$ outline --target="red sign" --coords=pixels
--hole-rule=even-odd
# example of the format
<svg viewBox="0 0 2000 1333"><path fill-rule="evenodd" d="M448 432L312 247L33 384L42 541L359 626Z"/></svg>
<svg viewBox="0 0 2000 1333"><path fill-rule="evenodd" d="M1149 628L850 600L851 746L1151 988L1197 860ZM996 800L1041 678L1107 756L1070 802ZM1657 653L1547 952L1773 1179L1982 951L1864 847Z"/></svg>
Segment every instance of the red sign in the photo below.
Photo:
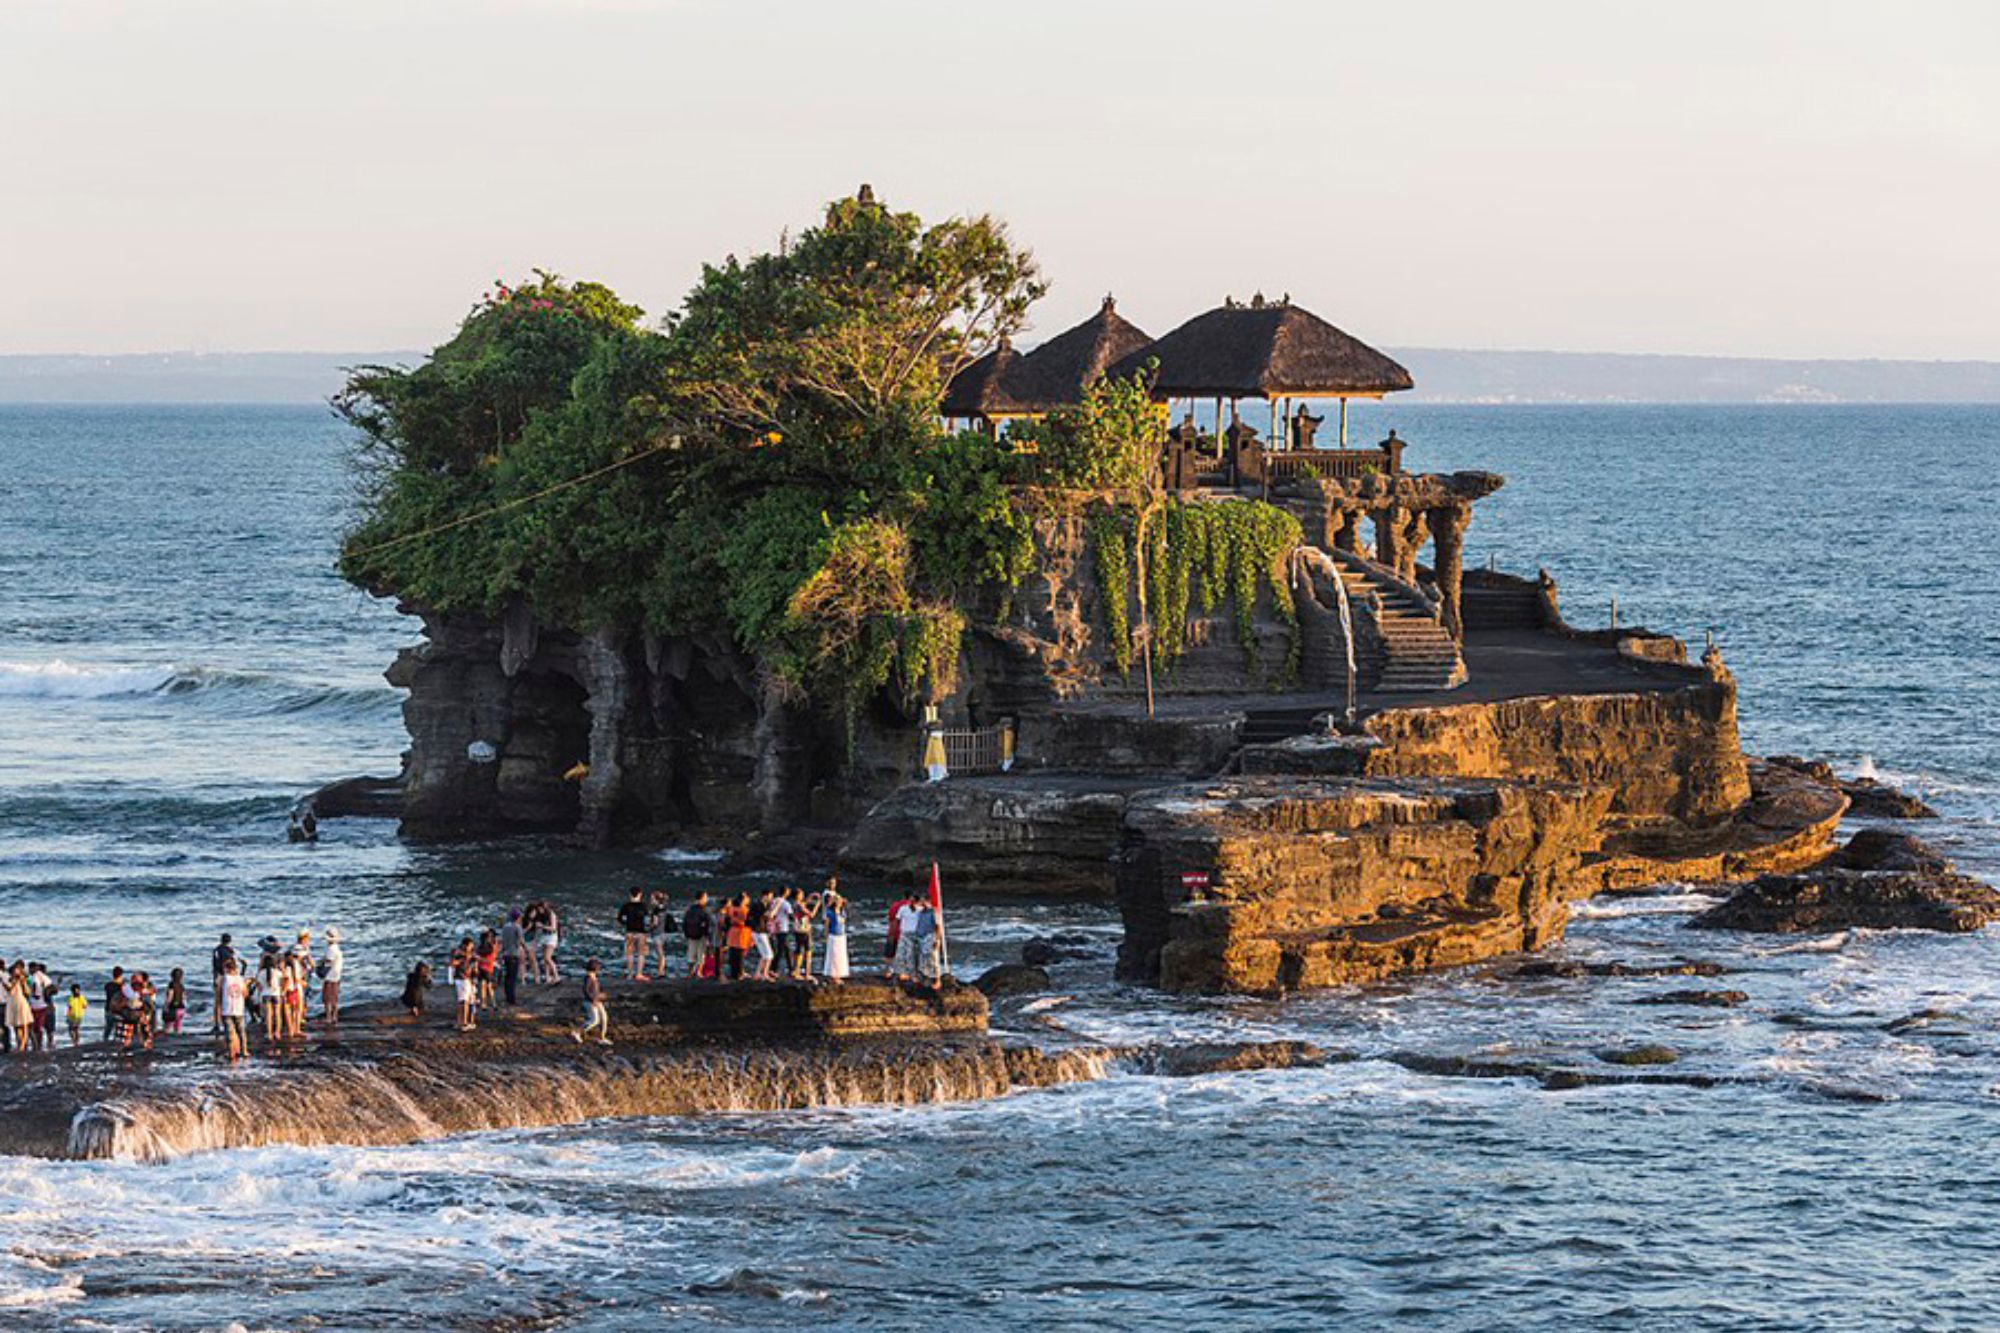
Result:
<svg viewBox="0 0 2000 1333"><path fill-rule="evenodd" d="M1183 871L1180 877L1183 890L1189 892L1195 892L1207 889L1211 882L1211 874L1206 871Z"/></svg>

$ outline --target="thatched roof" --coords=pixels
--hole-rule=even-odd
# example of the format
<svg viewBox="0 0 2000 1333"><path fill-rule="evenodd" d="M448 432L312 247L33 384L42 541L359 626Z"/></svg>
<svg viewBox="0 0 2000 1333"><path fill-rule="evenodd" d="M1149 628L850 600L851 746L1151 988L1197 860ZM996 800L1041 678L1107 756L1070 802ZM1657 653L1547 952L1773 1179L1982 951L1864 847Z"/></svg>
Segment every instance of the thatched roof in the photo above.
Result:
<svg viewBox="0 0 2000 1333"><path fill-rule="evenodd" d="M1285 395L1316 397L1371 396L1413 388L1413 381L1403 366L1300 307L1285 302L1269 304L1260 301L1247 305L1229 304L1201 314L1111 369L1111 374L1133 374L1149 357L1158 360L1155 394L1164 397L1272 398Z"/></svg>
<svg viewBox="0 0 2000 1333"><path fill-rule="evenodd" d="M1114 298L1107 295L1097 313L1078 325L1046 341L1022 357L1007 374L1006 381L1010 396L1034 412L1047 412L1081 403L1085 389L1104 375L1110 366L1150 346L1153 339L1116 313Z"/></svg>
<svg viewBox="0 0 2000 1333"><path fill-rule="evenodd" d="M1016 414L1024 410L1013 398L1009 382L1024 358L1004 338L994 350L966 365L949 381L940 406L941 416L966 418Z"/></svg>

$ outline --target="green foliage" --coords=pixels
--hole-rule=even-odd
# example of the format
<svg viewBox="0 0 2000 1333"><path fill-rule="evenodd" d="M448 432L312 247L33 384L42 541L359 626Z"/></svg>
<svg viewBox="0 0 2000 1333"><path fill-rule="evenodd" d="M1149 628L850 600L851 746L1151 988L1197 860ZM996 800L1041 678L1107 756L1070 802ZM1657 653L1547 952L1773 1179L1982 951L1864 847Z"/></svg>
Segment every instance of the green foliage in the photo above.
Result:
<svg viewBox="0 0 2000 1333"><path fill-rule="evenodd" d="M1121 674L1129 673L1133 657L1130 597L1132 581L1131 543L1136 527L1136 512L1124 507L1112 506L1095 512L1089 517L1087 530L1103 607L1104 626L1115 663Z"/></svg>
<svg viewBox="0 0 2000 1333"><path fill-rule="evenodd" d="M1146 512L1122 504L1102 507L1089 516L1088 530L1103 601L1105 627L1117 669L1128 674L1132 663L1131 604L1138 541L1145 541L1146 598L1155 665L1165 672L1186 652L1189 609L1198 604L1205 615L1227 599L1238 641L1252 670L1258 665L1255 632L1255 610L1259 596L1268 593L1274 613L1290 630L1287 658L1278 680L1295 678L1302 648L1286 563L1304 536L1297 520L1279 508L1251 499L1189 504L1175 499Z"/></svg>
<svg viewBox="0 0 2000 1333"><path fill-rule="evenodd" d="M1015 423L1010 438L1030 447L1035 460L1035 480L1045 485L1077 489L1140 488L1152 485L1157 474L1160 443L1166 428L1166 407L1151 398L1149 372L1116 379L1105 377L1087 387L1079 407L1051 414L1042 420Z"/></svg>
<svg viewBox="0 0 2000 1333"><path fill-rule="evenodd" d="M771 680L845 717L891 684L909 701L949 691L968 614L1000 608L1034 562L1031 528L1006 483L1012 455L981 436L945 436L936 415L948 374L1018 327L1042 287L1032 259L990 218L957 219L928 227L865 196L832 204L823 222L777 252L711 266L663 332L640 327L641 312L602 287L541 274L516 288L499 283L420 367L359 367L334 405L358 433L363 515L343 545L341 572L356 584L436 610L494 614L521 598L543 622L581 630L613 625L663 634L721 632L758 660Z"/></svg>

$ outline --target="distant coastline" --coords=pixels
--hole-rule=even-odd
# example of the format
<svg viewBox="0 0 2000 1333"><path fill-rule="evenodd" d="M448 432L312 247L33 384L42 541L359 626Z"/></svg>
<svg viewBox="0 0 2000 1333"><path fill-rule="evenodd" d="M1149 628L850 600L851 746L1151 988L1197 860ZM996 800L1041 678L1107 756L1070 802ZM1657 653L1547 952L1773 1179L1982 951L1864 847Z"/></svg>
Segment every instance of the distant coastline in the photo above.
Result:
<svg viewBox="0 0 2000 1333"><path fill-rule="evenodd" d="M1625 403L1738 404L2000 404L2000 361L1800 360L1691 355L1413 348L1387 348L1412 371L1417 388L1398 401L1447 404L1602 404ZM171 353L119 355L0 355L0 404L322 404L345 380L344 368L364 363L416 364L426 354L416 351Z"/></svg>

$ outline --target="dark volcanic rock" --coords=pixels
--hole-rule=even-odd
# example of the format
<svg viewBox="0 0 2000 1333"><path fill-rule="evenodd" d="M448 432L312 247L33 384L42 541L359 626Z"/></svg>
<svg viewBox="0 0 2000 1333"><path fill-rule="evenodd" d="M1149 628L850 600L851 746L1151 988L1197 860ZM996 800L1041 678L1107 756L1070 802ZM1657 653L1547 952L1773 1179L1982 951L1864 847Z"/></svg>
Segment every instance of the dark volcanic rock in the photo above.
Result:
<svg viewBox="0 0 2000 1333"><path fill-rule="evenodd" d="M1586 963L1570 960L1531 961L1516 968L1512 974L1516 978L1560 977L1565 978L1598 977L1719 976L1732 970L1713 961L1694 959L1679 959L1664 964L1630 964L1618 961L1606 963Z"/></svg>
<svg viewBox="0 0 2000 1333"><path fill-rule="evenodd" d="M2000 917L2000 893L1978 881L1949 872L1860 871L1825 866L1798 874L1763 876L1690 923L1697 928L1779 933L1818 933L1858 927L1876 929L1919 929L1960 933L1976 930Z"/></svg>
<svg viewBox="0 0 2000 1333"><path fill-rule="evenodd" d="M403 786L401 777L378 777L360 776L330 783L311 794L306 802L318 819L345 817L400 818L403 806Z"/></svg>
<svg viewBox="0 0 2000 1333"><path fill-rule="evenodd" d="M1023 964L1003 963L989 969L971 984L989 998L1010 995L1027 994L1049 989L1052 979L1042 967Z"/></svg>
<svg viewBox="0 0 2000 1333"><path fill-rule="evenodd" d="M1658 1044L1642 1044L1634 1046L1602 1049L1596 1052L1597 1058L1607 1063L1627 1066L1672 1064L1678 1061L1679 1054L1670 1047Z"/></svg>
<svg viewBox="0 0 2000 1333"><path fill-rule="evenodd" d="M1920 799L1872 778L1862 777L1847 779L1840 778L1828 763L1795 756L1769 756L1766 763L1791 770L1824 786L1840 791L1849 797L1851 815L1857 819L1937 819L1937 812Z"/></svg>
<svg viewBox="0 0 2000 1333"><path fill-rule="evenodd" d="M1311 1043L1296 1041L1274 1041L1254 1043L1198 1043L1184 1046L1156 1048L1138 1053L1137 1062L1146 1072L1175 1077L1301 1067L1315 1067L1350 1057L1333 1055Z"/></svg>
<svg viewBox="0 0 2000 1333"><path fill-rule="evenodd" d="M1045 967L1056 962L1086 959L1099 956L1103 951L1098 948L1063 942L1065 938L1073 940L1080 937L1072 935L1065 937L1037 938L1024 942L1021 949L1021 962L1032 967Z"/></svg>
<svg viewBox="0 0 2000 1333"><path fill-rule="evenodd" d="M1684 989L1671 991L1639 999L1634 1003L1651 1005L1713 1007L1734 1007L1747 1001L1749 995L1739 990Z"/></svg>
<svg viewBox="0 0 2000 1333"><path fill-rule="evenodd" d="M1914 836L1885 829L1872 827L1859 830L1833 858L1833 863L1843 868L1864 871L1892 871L1935 874L1948 874L1955 868L1944 855Z"/></svg>

